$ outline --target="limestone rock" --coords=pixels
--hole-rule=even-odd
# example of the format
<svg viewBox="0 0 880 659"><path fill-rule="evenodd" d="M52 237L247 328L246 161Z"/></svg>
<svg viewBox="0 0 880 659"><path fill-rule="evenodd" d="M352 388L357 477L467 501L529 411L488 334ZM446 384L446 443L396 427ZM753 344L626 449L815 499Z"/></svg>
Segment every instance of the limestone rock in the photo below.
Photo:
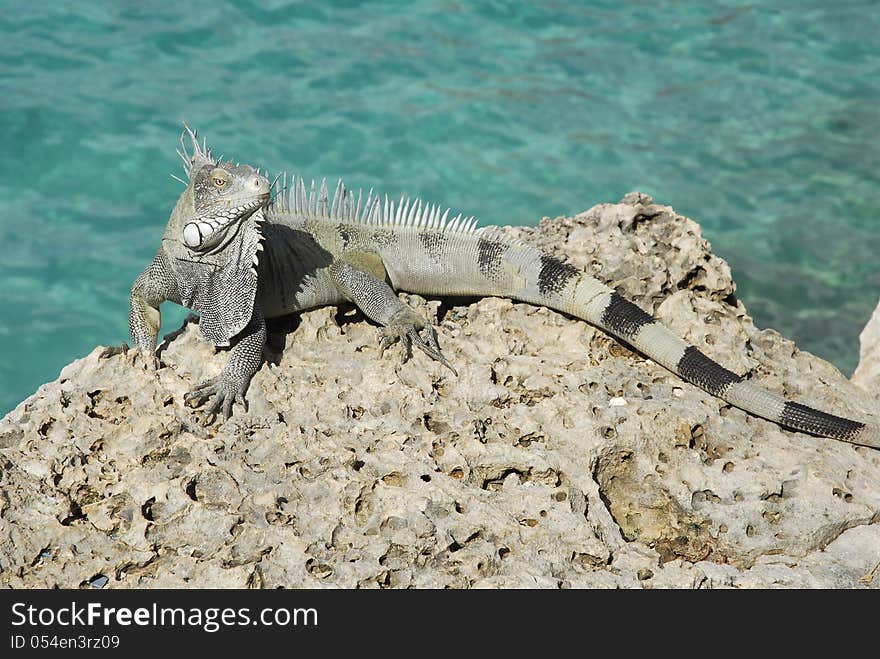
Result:
<svg viewBox="0 0 880 659"><path fill-rule="evenodd" d="M851 378L854 383L873 394L876 401L880 399L880 302L860 334L860 358L859 363Z"/></svg>
<svg viewBox="0 0 880 659"><path fill-rule="evenodd" d="M161 352L165 367L153 376L128 354L102 358L102 348L74 362L0 421L0 587L536 587L877 587L880 583L880 452L783 430L705 394L588 325L549 310L499 299L439 301L408 296L409 302L436 320L441 342L459 377L419 353L403 366L395 353L379 356L374 327L352 310L317 309L286 325L277 322L265 363L250 385L249 406L226 423L203 427L198 413L183 405L183 394L198 381L219 372L228 356L203 343L192 323L173 335ZM877 422L876 398L854 386L833 366L803 351L774 331L756 329L737 298L728 265L711 251L697 224L635 192L617 204L603 204L577 216L506 230L600 276L718 361L761 380L769 388L839 414Z"/></svg>

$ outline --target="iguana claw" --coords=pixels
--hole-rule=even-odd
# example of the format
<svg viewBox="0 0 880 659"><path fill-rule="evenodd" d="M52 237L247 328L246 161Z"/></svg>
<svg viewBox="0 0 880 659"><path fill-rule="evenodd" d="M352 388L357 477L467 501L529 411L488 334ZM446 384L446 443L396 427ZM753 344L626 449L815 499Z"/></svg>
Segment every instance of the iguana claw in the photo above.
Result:
<svg viewBox="0 0 880 659"><path fill-rule="evenodd" d="M377 332L380 349L383 352L399 339L402 345L402 362L405 363L412 355L412 346L414 345L434 360L449 368L457 376L457 372L443 355L439 346L435 329L429 324L424 324L421 328L415 323L403 323L378 328ZM423 339L419 332L420 329L425 330L427 338Z"/></svg>
<svg viewBox="0 0 880 659"><path fill-rule="evenodd" d="M205 421L206 425L212 424L221 410L226 420L232 417L233 404L237 402L246 412L248 407L244 396L244 392L236 388L234 384L226 380L222 375L206 380L200 383L184 396L184 403L189 403L195 401L194 407L200 406L209 398L214 397L210 404L205 411Z"/></svg>

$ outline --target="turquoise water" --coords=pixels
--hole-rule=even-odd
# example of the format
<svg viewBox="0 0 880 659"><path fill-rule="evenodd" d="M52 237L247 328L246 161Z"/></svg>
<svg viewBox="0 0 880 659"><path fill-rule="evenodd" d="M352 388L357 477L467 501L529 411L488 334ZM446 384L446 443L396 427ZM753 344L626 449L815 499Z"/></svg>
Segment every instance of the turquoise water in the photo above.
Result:
<svg viewBox="0 0 880 659"><path fill-rule="evenodd" d="M880 231L876 230L880 120L880 12L875 2L768 1L747 7L738 2L449 2L445 1L270 3L209 1L194 3L0 3L0 414L96 345L126 340L129 285L154 252L180 187L168 174L181 173L174 150L182 118L205 133L218 152L255 165L331 177L393 193L406 191L474 213L485 223L532 224L545 215L574 213L638 188L700 221L715 250L732 264L743 300L760 325L774 327L849 372L857 361L857 335L880 295ZM166 309L167 327L184 314Z"/></svg>

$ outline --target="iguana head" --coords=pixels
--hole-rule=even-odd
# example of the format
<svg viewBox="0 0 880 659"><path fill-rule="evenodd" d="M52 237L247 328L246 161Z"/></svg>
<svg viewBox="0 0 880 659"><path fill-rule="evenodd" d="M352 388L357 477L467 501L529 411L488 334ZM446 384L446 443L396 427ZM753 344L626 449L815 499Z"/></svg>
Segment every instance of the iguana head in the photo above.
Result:
<svg viewBox="0 0 880 659"><path fill-rule="evenodd" d="M162 250L175 276L176 287L183 305L200 313L200 333L217 345L228 345L231 339L245 327L252 317L258 285L259 252L263 249L260 225L265 219L263 211L269 200L271 186L266 178L249 166L232 164L213 157L205 142L200 145L194 132L185 125L179 151L189 180L186 189L179 198L164 232ZM192 142L192 154L187 148L187 138Z"/></svg>
<svg viewBox="0 0 880 659"><path fill-rule="evenodd" d="M181 149L177 150L184 162L184 168L189 179L186 189L179 199L167 227L164 237L165 241L179 242L193 255L216 253L224 249L235 236L244 221L268 203L271 187L268 179L248 165L241 165L215 160L204 142L200 145L195 132L185 125L185 130L181 137ZM189 153L186 144L187 136L192 141L193 153Z"/></svg>

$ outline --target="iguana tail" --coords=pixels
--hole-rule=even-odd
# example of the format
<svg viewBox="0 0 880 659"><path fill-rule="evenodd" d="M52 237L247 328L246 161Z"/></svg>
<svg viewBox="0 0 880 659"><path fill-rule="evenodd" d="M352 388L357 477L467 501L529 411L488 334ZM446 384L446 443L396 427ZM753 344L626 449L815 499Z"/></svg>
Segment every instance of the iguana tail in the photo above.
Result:
<svg viewBox="0 0 880 659"><path fill-rule="evenodd" d="M880 449L880 430L863 423L832 415L786 399L763 388L723 367L677 336L640 308L601 282L576 268L548 255L536 251L534 262L521 269L526 279L510 297L560 310L587 321L629 344L645 355L687 381L739 408L792 429Z"/></svg>

